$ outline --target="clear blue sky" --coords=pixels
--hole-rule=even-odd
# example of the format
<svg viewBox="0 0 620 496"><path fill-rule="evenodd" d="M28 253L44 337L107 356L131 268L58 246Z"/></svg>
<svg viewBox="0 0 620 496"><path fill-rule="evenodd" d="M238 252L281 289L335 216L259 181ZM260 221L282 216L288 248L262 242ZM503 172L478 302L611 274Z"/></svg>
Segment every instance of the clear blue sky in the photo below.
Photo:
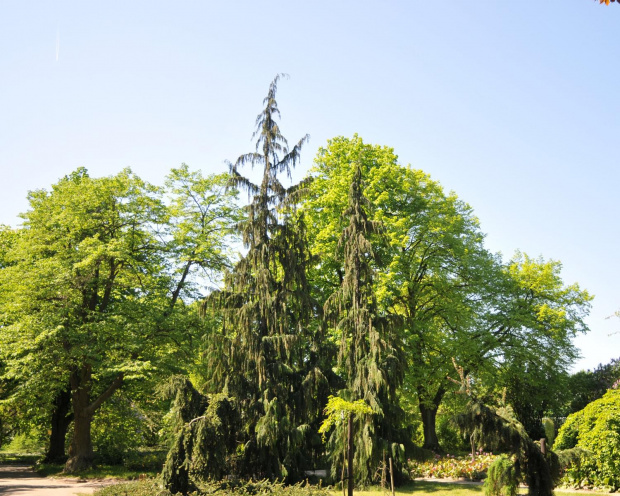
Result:
<svg viewBox="0 0 620 496"><path fill-rule="evenodd" d="M565 282L577 282L596 296L589 319L590 334L576 340L584 356L575 368L592 368L620 355L620 319L605 319L620 308L619 219L620 151L620 5L602 6L592 0L500 1L496 0L306 1L122 1L88 2L3 0L0 4L0 223L18 225L17 214L27 209L26 191L46 187L81 165L95 175L109 175L129 166L143 178L160 185L169 169L183 162L207 172L224 171L224 162L250 150L253 123L271 79L279 72L290 73L278 92L284 134L293 142L306 133L312 135L300 167L300 176L311 166L316 150L333 136L359 134L366 142L393 146L401 161L422 169L473 206L487 236L487 246L508 258L517 250L563 261Z"/></svg>

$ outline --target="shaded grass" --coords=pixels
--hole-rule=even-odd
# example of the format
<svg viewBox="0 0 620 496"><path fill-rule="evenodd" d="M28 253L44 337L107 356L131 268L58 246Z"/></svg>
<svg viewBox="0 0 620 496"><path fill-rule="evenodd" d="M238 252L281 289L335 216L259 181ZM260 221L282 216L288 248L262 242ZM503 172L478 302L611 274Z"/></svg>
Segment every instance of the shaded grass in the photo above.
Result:
<svg viewBox="0 0 620 496"><path fill-rule="evenodd" d="M34 468L38 474L46 477L61 476L65 478L70 478L74 477L80 479L107 479L130 480L135 480L144 474L148 477L153 477L157 476L160 470L151 467L141 468L130 468L120 465L99 465L93 468L73 474L67 474L63 472L64 465L48 464L40 464Z"/></svg>
<svg viewBox="0 0 620 496"><path fill-rule="evenodd" d="M94 494L98 496L156 496L162 493L157 482L152 480L145 480L147 481L134 482L119 484L97 490Z"/></svg>
<svg viewBox="0 0 620 496"><path fill-rule="evenodd" d="M41 456L39 453L34 454L27 454L15 452L5 451L0 451L0 464L6 465L10 464L23 465L34 465Z"/></svg>
<svg viewBox="0 0 620 496"><path fill-rule="evenodd" d="M74 477L82 479L109 479L132 480L139 479L141 475L152 478L157 476L161 472L165 458L167 452L155 449L145 449L129 453L125 457L123 463L115 464L104 463L105 460L101 459L93 468L73 474L66 474L63 472L64 468L64 464L50 464L40 463L34 468L41 476L51 476Z"/></svg>

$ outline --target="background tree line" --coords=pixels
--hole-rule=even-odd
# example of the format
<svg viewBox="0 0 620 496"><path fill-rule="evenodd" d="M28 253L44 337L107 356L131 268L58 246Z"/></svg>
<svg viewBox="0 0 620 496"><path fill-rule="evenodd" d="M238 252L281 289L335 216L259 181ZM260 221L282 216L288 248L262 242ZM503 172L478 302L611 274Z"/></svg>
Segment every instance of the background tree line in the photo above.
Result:
<svg viewBox="0 0 620 496"><path fill-rule="evenodd" d="M353 444L357 478L369 481L386 452L398 462L418 444L438 452L445 443L462 443L444 420L464 407L457 372L490 404L509 403L531 436L540 436L540 417L566 411L568 368L577 355L571 338L588 329L584 323L591 297L586 291L561 281L561 263L518 253L508 261L484 248L484 236L470 206L421 171L400 164L392 148L366 144L359 136L333 138L319 151L308 177L297 184L286 185L308 136L290 146L279 128L276 94L279 77L273 81L256 122L256 148L231 164L229 174L204 176L184 165L171 171L164 188L148 184L128 170L107 178L92 178L80 168L47 190L31 192L22 227L0 230L0 435L39 430L47 440L47 459L67 459L66 471L78 471L94 462L93 436L105 447L106 431L123 424L138 443L156 443L163 431L171 449L164 469L170 486L185 491L192 478L227 475L299 480L307 469L331 464L333 475L342 474L347 444L344 421L333 425L325 445L319 433L329 395L365 403L372 413L356 415ZM262 171L257 183L242 174L244 165ZM240 206L239 191L248 193L248 204Z"/></svg>

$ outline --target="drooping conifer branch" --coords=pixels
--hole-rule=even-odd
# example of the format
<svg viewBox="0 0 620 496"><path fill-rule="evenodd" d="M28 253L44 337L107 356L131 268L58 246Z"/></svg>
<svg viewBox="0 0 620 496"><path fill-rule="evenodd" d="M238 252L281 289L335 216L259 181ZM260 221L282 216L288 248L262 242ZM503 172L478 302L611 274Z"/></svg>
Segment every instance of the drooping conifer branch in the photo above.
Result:
<svg viewBox="0 0 620 496"><path fill-rule="evenodd" d="M305 181L289 187L283 185L278 176L284 172L290 179L292 170L299 161L301 149L309 136L304 136L291 149L277 122L280 113L275 99L280 74L272 82L264 102L264 110L257 116L254 137L256 141L255 152L242 155L230 167L230 186L247 192L250 201L245 210L245 219L236 225L248 252L225 277L224 289L212 295L205 304L222 316L225 335L211 336L215 351L210 357L213 374L237 401L244 420L244 459L241 465L246 476L295 479L301 475L310 450L304 447L310 440L308 424L318 420L319 409L315 403L321 399L317 389L327 380L316 366L316 359L308 359L317 334L310 329L310 317L315 306L310 299L310 290L306 276L310 258L303 217L296 212L296 206L307 185ZM241 168L246 165L262 168L262 180L257 184L241 174Z"/></svg>

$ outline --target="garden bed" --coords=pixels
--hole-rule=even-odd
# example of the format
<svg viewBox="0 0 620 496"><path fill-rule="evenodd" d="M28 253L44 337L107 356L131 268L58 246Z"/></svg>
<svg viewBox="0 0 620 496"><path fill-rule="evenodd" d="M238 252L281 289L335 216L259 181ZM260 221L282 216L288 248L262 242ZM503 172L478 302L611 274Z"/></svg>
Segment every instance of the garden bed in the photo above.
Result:
<svg viewBox="0 0 620 496"><path fill-rule="evenodd" d="M448 454L442 457L436 455L433 459L424 461L408 460L408 467L409 473L412 479L421 478L458 480L465 481L479 481L486 478L487 470L497 456L490 453L481 452L474 456L470 455L458 456Z"/></svg>

